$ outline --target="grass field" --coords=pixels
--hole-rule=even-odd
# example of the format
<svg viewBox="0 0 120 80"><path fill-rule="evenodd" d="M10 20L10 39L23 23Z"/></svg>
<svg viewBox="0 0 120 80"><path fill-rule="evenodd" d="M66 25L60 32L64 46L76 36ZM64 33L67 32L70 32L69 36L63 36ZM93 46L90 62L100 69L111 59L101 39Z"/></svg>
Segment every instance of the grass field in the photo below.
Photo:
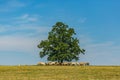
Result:
<svg viewBox="0 0 120 80"><path fill-rule="evenodd" d="M0 80L120 80L120 66L0 66Z"/></svg>

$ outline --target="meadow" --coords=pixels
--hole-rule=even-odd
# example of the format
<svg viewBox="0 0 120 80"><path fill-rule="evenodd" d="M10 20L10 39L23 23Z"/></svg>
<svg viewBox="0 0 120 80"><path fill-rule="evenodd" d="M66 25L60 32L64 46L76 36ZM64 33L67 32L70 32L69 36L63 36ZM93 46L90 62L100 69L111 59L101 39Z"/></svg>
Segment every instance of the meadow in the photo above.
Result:
<svg viewBox="0 0 120 80"><path fill-rule="evenodd" d="M120 80L120 66L0 66L0 80Z"/></svg>

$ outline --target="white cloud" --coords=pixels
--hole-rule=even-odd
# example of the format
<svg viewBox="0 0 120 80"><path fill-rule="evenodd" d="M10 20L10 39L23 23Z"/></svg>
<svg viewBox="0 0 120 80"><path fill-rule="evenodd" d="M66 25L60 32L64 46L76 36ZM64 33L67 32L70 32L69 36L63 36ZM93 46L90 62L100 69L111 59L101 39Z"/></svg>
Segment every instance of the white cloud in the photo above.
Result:
<svg viewBox="0 0 120 80"><path fill-rule="evenodd" d="M93 39L89 38L88 36L80 34L82 35L78 36L79 41L80 39L80 44L84 45L89 44L93 42Z"/></svg>
<svg viewBox="0 0 120 80"><path fill-rule="evenodd" d="M23 35L24 36L14 35L1 36L0 39L0 51L14 51L28 53L34 53L38 50L37 46L41 40L47 39L46 38L47 36L46 35L42 35L40 34L39 36L35 37L26 37Z"/></svg>
<svg viewBox="0 0 120 80"><path fill-rule="evenodd" d="M7 37L0 37L0 43L1 45L0 45L0 51L23 51L23 52L34 52L34 50L36 48L35 45L38 45L36 44L37 41L35 39L32 39L32 38L25 38L25 37L7 36ZM35 47L35 48L34 47Z"/></svg>
<svg viewBox="0 0 120 80"><path fill-rule="evenodd" d="M14 22L21 24L32 22L37 22L39 19L38 20L39 16L38 15L34 15L24 14L22 16L15 18L16 21Z"/></svg>
<svg viewBox="0 0 120 80"><path fill-rule="evenodd" d="M1 5L0 6L0 12L6 12L14 10L19 8L24 7L27 5L17 0L8 0L6 1Z"/></svg>
<svg viewBox="0 0 120 80"><path fill-rule="evenodd" d="M37 25L32 25L28 24L30 25L21 25L17 26L9 25L0 25L0 51L18 51L28 53L35 53L37 50L37 46L41 40L43 40L47 38L47 34L50 30L50 27L45 27Z"/></svg>
<svg viewBox="0 0 120 80"><path fill-rule="evenodd" d="M21 16L20 19L25 19L29 17L29 15L27 14L25 14Z"/></svg>
<svg viewBox="0 0 120 80"><path fill-rule="evenodd" d="M38 25L30 24L25 24L21 25L17 26L19 25L16 26L12 25L0 25L0 36L4 35L2 36L8 35L6 36L11 35L12 37L12 35L16 36L14 35L19 36L23 36L28 37L36 35L44 35L48 33L50 31L51 27L42 26Z"/></svg>
<svg viewBox="0 0 120 80"><path fill-rule="evenodd" d="M25 4L17 0L13 0L9 1L5 4L12 8L17 7L24 7L25 5Z"/></svg>
<svg viewBox="0 0 120 80"><path fill-rule="evenodd" d="M87 61L91 63L89 64L96 65L120 65L120 60L119 59L120 53L119 55L120 51L120 46L118 43L116 46L116 43L112 41L109 41L105 42L97 43L90 38L89 37L85 38L85 36L80 39L82 39L81 42L83 45L82 48L84 48L86 50L86 54L85 55L81 55L80 60L81 61ZM84 43L82 43L83 41Z"/></svg>
<svg viewBox="0 0 120 80"><path fill-rule="evenodd" d="M84 17L82 18L81 18L77 21L80 23L85 23L87 19L88 18Z"/></svg>

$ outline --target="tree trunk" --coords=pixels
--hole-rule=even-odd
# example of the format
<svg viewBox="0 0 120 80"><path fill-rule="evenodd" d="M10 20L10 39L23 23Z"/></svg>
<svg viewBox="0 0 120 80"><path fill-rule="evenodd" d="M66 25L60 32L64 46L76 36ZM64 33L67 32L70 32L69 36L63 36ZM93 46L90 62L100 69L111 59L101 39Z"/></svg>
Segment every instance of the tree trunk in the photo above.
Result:
<svg viewBox="0 0 120 80"><path fill-rule="evenodd" d="M60 63L63 63L63 60L60 60Z"/></svg>

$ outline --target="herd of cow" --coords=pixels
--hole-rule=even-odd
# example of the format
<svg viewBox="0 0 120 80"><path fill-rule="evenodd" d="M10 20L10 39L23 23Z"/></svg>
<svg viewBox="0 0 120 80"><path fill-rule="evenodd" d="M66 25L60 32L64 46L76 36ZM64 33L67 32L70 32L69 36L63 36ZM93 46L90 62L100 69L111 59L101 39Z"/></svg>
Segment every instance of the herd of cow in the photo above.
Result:
<svg viewBox="0 0 120 80"><path fill-rule="evenodd" d="M42 62L39 62L37 65L47 66L46 65L50 66L55 65L68 66L86 66L90 65L89 62L65 62L61 63L55 62L46 62L48 63Z"/></svg>

